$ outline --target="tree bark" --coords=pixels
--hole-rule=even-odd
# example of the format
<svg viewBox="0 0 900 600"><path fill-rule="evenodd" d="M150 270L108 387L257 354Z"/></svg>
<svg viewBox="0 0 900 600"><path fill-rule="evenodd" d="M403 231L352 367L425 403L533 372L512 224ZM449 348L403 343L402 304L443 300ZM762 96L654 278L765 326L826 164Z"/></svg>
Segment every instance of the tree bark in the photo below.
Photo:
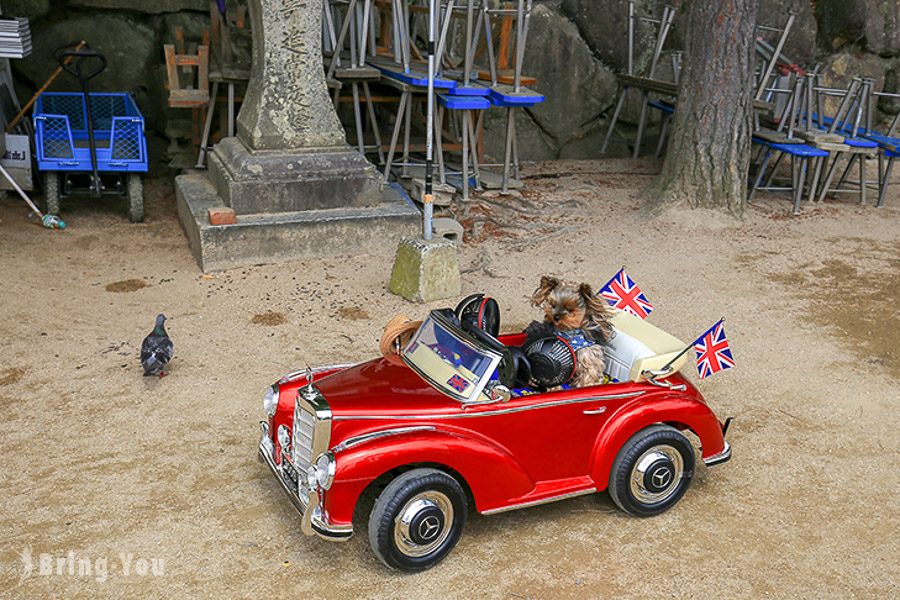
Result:
<svg viewBox="0 0 900 600"><path fill-rule="evenodd" d="M753 49L759 0L686 0L682 5L687 12L687 28L677 107L666 157L661 173L646 192L651 209L684 202L694 208L716 208L740 217L744 209L751 147Z"/></svg>

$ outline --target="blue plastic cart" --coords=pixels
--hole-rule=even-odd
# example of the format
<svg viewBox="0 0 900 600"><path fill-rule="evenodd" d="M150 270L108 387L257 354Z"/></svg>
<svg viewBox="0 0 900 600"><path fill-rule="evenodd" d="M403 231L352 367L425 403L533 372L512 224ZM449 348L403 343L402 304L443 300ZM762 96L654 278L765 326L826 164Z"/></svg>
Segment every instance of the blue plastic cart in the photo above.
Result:
<svg viewBox="0 0 900 600"><path fill-rule="evenodd" d="M34 115L36 153L38 168L43 174L47 214L59 214L60 199L77 192L87 192L94 196L105 194L117 194L128 198L130 221L135 222L143 221L143 195L141 175L149 170L143 116L129 93L88 93L87 80L101 72L107 61L97 52L66 50L57 54L57 60L81 81L84 93L44 92L36 101ZM90 71L82 70L83 61L98 57L101 66ZM76 58L64 65L66 57Z"/></svg>

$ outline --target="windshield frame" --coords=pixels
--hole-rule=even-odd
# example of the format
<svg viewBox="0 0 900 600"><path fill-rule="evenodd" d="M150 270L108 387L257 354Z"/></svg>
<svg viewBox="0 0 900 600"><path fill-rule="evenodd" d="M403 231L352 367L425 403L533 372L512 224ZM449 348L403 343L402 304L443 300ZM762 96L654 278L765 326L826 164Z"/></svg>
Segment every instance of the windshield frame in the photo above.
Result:
<svg viewBox="0 0 900 600"><path fill-rule="evenodd" d="M491 362L484 376L480 377L469 394L458 393L445 388L411 360L406 353L409 343L400 353L402 360L414 371L434 388L438 391L454 399L463 404L478 403L485 387L502 359L502 355L495 350L484 345L468 335L458 324L451 321L439 311L433 309L409 342L415 341L422 326L423 328L430 318L436 326L440 327L454 339L478 353L486 355L491 358Z"/></svg>

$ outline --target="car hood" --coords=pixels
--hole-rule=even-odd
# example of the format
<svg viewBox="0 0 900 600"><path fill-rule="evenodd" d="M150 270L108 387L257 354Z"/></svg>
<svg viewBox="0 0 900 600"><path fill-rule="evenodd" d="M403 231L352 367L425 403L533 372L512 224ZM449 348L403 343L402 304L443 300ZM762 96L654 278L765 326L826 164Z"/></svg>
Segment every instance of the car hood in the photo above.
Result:
<svg viewBox="0 0 900 600"><path fill-rule="evenodd" d="M316 386L324 396L334 416L387 415L427 415L433 412L445 412L449 408L460 408L457 401L436 390L395 355L365 362L339 371L317 381Z"/></svg>

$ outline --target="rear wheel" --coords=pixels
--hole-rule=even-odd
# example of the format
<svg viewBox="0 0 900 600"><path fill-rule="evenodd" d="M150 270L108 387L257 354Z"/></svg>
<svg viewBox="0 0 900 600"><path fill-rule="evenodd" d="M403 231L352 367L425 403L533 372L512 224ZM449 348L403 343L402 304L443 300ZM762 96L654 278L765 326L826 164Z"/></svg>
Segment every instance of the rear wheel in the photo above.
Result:
<svg viewBox="0 0 900 600"><path fill-rule="evenodd" d="M432 567L445 557L455 546L462 532L467 516L466 496L460 484L448 474L437 469L422 468L409 471L397 477L385 488L376 501L370 514L368 528L370 543L376 555L386 566L407 571L420 571Z"/></svg>
<svg viewBox="0 0 900 600"><path fill-rule="evenodd" d="M54 171L45 172L43 180L44 192L45 214L59 215L60 207L60 197L61 191L60 178L60 174Z"/></svg>
<svg viewBox="0 0 900 600"><path fill-rule="evenodd" d="M134 173L130 173L127 177L127 193L129 204L129 218L131 222L142 222L144 217L143 200L143 191L142 180L140 174Z"/></svg>
<svg viewBox="0 0 900 600"><path fill-rule="evenodd" d="M654 425L637 433L621 448L613 465L609 482L609 494L617 505L627 513L640 517L654 516L667 510L677 503L687 490L692 479L695 461L694 449L689 440L675 428L662 425Z"/></svg>

